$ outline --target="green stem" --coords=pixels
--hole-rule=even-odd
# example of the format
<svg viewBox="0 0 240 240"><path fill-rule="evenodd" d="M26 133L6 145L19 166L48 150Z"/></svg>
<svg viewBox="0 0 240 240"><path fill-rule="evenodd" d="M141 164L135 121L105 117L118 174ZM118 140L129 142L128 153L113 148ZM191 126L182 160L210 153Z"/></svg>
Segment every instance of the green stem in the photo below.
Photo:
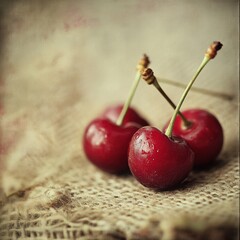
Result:
<svg viewBox="0 0 240 240"><path fill-rule="evenodd" d="M141 78L141 74L140 71L137 71L134 82L133 83L127 99L119 116L116 122L117 125L120 126L121 126L128 109L131 103L133 97L136 91L136 90Z"/></svg>
<svg viewBox="0 0 240 240"><path fill-rule="evenodd" d="M154 80L153 84L155 87L162 95L173 108L174 109L176 109L176 106L164 91L159 84L155 78L155 82ZM178 112L178 113L182 119L184 123L184 127L185 125L186 127L191 125L191 122L187 120L183 114L179 111Z"/></svg>
<svg viewBox="0 0 240 240"><path fill-rule="evenodd" d="M171 119L167 129L166 130L165 134L170 138L172 137L173 126L177 115L188 93L191 88L191 87L198 76L207 63L209 62L210 58L207 56L205 56L202 62L194 76L187 86L179 102Z"/></svg>

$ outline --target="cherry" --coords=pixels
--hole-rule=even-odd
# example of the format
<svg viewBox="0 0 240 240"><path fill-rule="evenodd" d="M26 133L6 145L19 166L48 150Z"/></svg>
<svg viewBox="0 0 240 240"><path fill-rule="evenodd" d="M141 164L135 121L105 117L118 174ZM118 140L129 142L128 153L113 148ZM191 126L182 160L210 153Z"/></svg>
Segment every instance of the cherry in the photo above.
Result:
<svg viewBox="0 0 240 240"><path fill-rule="evenodd" d="M106 119L95 119L88 125L85 131L84 136L84 150L89 160L101 169L107 172L112 173L124 173L129 169L127 160L128 156L128 146L133 134L139 129L140 125L133 123L128 123L122 126L118 126L110 120Z"/></svg>
<svg viewBox="0 0 240 240"><path fill-rule="evenodd" d="M175 187L183 181L188 175L192 169L194 154L193 152L183 139L174 137L168 137L159 130L153 127L147 126L140 129L133 135L129 148L129 157L128 161L131 172L141 184L147 187L163 190L169 189Z"/></svg>
<svg viewBox="0 0 240 240"><path fill-rule="evenodd" d="M195 154L194 167L203 167L208 165L217 158L222 148L223 144L223 129L217 118L214 115L207 111L202 109L189 109L181 113L192 123L187 127L186 127L180 117L181 116L177 116L173 127L173 135L183 138L189 145ZM164 130L167 128L168 124L165 125Z"/></svg>
<svg viewBox="0 0 240 240"><path fill-rule="evenodd" d="M223 145L223 130L219 122L216 117L209 112L201 109L194 109L185 111L183 115L187 118L190 124L186 125L177 117L177 113L176 111L173 118L172 118L166 131L168 135L170 131L177 136L181 136L189 145L195 152L195 161L194 165L197 166L205 167L213 161L217 157L221 150ZM193 78L189 83L182 97L176 110L179 110L186 96L195 80L201 71L208 62L216 56L218 50L222 49L222 43L214 41L208 49L202 62L199 68Z"/></svg>
<svg viewBox="0 0 240 240"><path fill-rule="evenodd" d="M132 137L129 147L129 160L128 158L129 167L132 173L141 184L147 187L161 189L159 190L164 190L175 187L183 181L189 174L192 168L195 155L194 153L184 139L177 137L173 135L173 127L177 116L180 112L180 108L183 103L185 98L193 83L203 68L210 59L214 58L217 52L222 46L222 44L218 42L214 42L207 51L207 52L197 72L186 88L178 104L175 108L174 113L166 130L165 134L153 127L144 127L138 130ZM191 123L191 126L194 126L194 123L188 121L187 124Z"/></svg>
<svg viewBox="0 0 240 240"><path fill-rule="evenodd" d="M132 107L129 107L123 120L123 125L130 122L134 122L142 126L146 126L150 124ZM116 122L123 108L123 105L121 104L117 104L119 105L114 105L107 108L105 110L102 115L102 117L106 117L107 118L113 122Z"/></svg>
<svg viewBox="0 0 240 240"><path fill-rule="evenodd" d="M86 155L91 162L98 167L106 172L118 174L123 173L129 170L128 165L128 149L130 140L133 135L142 125L138 124L135 122L128 122L128 119L124 120L127 114L131 117L130 120L133 118L139 121L139 116L132 113L136 112L128 109L141 77L141 72L149 63L148 57L145 54L143 58L139 63L137 72L136 77L127 100L121 110L120 114L116 114L112 107L107 113L104 113L105 117L96 119L91 122L86 128L83 137L83 148ZM115 121L116 115L119 115L117 119ZM114 109L118 111L118 108Z"/></svg>

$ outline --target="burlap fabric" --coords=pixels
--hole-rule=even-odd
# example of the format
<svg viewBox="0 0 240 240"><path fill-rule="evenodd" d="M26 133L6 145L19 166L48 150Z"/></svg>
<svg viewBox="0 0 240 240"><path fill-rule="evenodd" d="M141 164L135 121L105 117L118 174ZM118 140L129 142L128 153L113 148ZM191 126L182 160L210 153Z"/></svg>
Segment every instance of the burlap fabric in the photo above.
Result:
<svg viewBox="0 0 240 240"><path fill-rule="evenodd" d="M188 240L197 239L237 239L239 203L238 119L237 23L237 1L178 1L134 1L126 2L106 1L103 5L96 1L21 1L1 3L2 36L1 63L1 186L0 239L87 239L135 239L163 239L167 240L178 239ZM131 175L117 176L104 173L89 163L82 150L82 134L87 123L110 104L124 101L134 76L135 66L143 52L149 53L153 69L159 78L166 77L186 85L202 59L204 52L213 39L223 41L224 47L215 59L205 69L194 86L226 94L230 97L221 97L193 91L188 96L183 108L199 107L207 109L216 115L224 128L225 140L223 149L217 161L207 169L192 172L188 179L175 190L159 192L148 189L140 185ZM173 111L153 88L141 82L132 104L155 126L161 128L171 115ZM162 86L176 103L183 89L163 82Z"/></svg>

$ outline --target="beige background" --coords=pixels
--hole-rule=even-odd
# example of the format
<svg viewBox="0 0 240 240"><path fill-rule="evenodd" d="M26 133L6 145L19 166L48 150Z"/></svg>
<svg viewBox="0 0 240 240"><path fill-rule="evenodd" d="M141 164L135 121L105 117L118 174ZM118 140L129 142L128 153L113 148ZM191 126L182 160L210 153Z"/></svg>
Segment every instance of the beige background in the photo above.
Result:
<svg viewBox="0 0 240 240"><path fill-rule="evenodd" d="M50 97L45 87L54 84L55 88L51 91L61 91L60 81L68 81L68 88L74 88L74 92L79 98L83 91L90 102L101 105L106 101L111 102L125 99L126 94L135 72L135 66L142 54L147 53L151 58L153 71L159 76L187 83L200 63L204 52L210 43L214 40L220 40L224 46L220 54L202 74L196 85L209 89L228 93L236 95L238 90L238 1L186 1L163 1L159 0L141 1L113 1L109 0L101 1L56 1L25 1L9 3L3 10L2 21L4 26L2 30L2 79L6 84L6 90L11 95L13 104L8 103L11 108L18 103L22 108L43 101L43 92L45 98ZM155 94L153 90L146 87L140 87L136 101L145 101L141 94ZM90 83L95 85L90 89L85 87ZM106 94L110 97L106 100ZM179 96L175 96L176 102ZM190 96L188 102L192 102Z"/></svg>

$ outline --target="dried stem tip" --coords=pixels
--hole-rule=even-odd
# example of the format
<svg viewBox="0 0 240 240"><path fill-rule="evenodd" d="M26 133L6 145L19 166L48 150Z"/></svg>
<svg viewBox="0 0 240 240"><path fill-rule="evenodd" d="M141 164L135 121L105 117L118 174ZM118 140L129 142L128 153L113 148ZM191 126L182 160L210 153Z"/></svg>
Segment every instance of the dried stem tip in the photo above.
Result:
<svg viewBox="0 0 240 240"><path fill-rule="evenodd" d="M154 72L151 70L153 69L147 68L145 69L144 69L142 73L142 77L149 85L154 83L155 80L156 82L156 77L154 76Z"/></svg>
<svg viewBox="0 0 240 240"><path fill-rule="evenodd" d="M141 72L146 68L149 66L150 62L149 58L145 53L142 58L139 62L137 66L137 70Z"/></svg>
<svg viewBox="0 0 240 240"><path fill-rule="evenodd" d="M204 55L210 59L212 59L217 55L217 51L221 49L223 45L221 45L223 44L217 41L214 41L207 50L206 54Z"/></svg>

